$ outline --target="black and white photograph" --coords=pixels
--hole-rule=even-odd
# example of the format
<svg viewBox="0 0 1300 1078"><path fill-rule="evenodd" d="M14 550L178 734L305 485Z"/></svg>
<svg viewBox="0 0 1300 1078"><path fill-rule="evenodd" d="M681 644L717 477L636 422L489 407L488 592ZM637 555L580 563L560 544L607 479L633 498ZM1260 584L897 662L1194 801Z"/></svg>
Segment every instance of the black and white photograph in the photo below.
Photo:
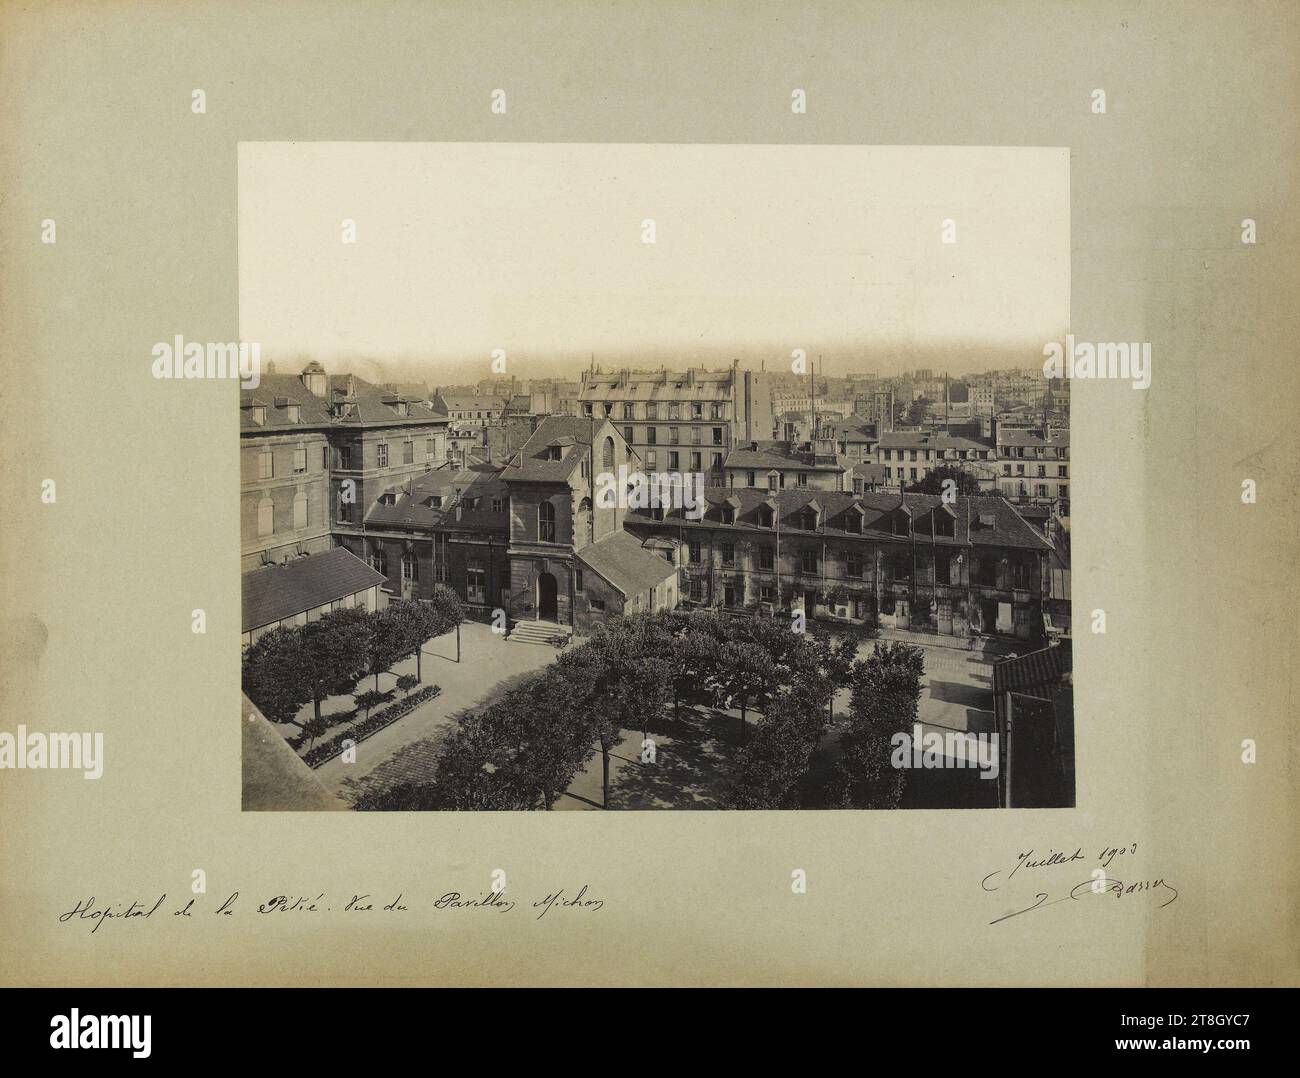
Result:
<svg viewBox="0 0 1300 1078"><path fill-rule="evenodd" d="M1019 808L1075 804L1070 579L1070 380L1050 369L1069 332L1068 154L1064 149L257 143L240 145L241 341L256 341L261 367L240 385L243 689L257 716L246 731L245 808L512 810Z"/></svg>

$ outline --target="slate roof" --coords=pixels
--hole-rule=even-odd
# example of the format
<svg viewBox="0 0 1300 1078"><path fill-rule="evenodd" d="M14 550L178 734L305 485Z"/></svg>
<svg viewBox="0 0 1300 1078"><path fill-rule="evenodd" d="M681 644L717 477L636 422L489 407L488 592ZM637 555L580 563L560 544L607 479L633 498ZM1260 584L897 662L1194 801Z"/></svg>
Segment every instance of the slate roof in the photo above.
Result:
<svg viewBox="0 0 1300 1078"><path fill-rule="evenodd" d="M551 416L543 420L522 447L512 456L501 474L503 480L510 481L560 483L567 482L589 451L593 430L599 432L607 421L602 419L595 421L587 417ZM567 446L560 460L547 460L547 450L552 445Z"/></svg>
<svg viewBox="0 0 1300 1078"><path fill-rule="evenodd" d="M607 376L589 375L578 396L581 402L658 401L730 401L732 391L732 371L696 371L690 372L668 372L666 378L662 371L629 372L627 379L618 371Z"/></svg>
<svg viewBox="0 0 1300 1078"><path fill-rule="evenodd" d="M1041 431L1027 428L999 428L997 439L999 445L1035 447L1068 447L1070 443L1069 432L1064 430L1054 431L1050 439L1045 439L1042 435Z"/></svg>
<svg viewBox="0 0 1300 1078"><path fill-rule="evenodd" d="M250 571L242 576L242 631L246 632L296 615L383 582L386 578L342 546L332 550L295 559L286 564L269 566Z"/></svg>
<svg viewBox="0 0 1300 1078"><path fill-rule="evenodd" d="M1068 641L1023 655L995 662L992 667L994 692L998 694L1008 692L1030 692L1059 685L1065 675L1072 673L1072 650Z"/></svg>
<svg viewBox="0 0 1300 1078"><path fill-rule="evenodd" d="M508 525L508 509L504 504L500 512L492 512L492 499L507 499L509 489L500 478L501 467L475 462L464 468L444 467L427 472L410 483L390 488L385 493L395 493L395 503L389 506L378 500L366 514L366 524L373 526L401 526L434 527L454 523L462 529L502 532ZM480 499L477 508L470 509L465 502L475 498ZM430 498L437 496L442 502L436 509L430 505ZM456 513L457 506L461 508L460 518Z"/></svg>
<svg viewBox="0 0 1300 1078"><path fill-rule="evenodd" d="M962 450L992 452L993 446L985 443L940 432L919 431L913 432L896 432L883 433L879 440L879 448L884 449L905 449Z"/></svg>
<svg viewBox="0 0 1300 1078"><path fill-rule="evenodd" d="M341 426L390 425L413 425L446 420L446 416L419 401L409 399L396 392L392 385L377 385L355 376L339 374L329 376L328 381L331 403L349 400L355 405L353 416L334 416L332 423ZM392 405L405 400L408 408L408 416L400 416ZM346 396L350 387L353 396Z"/></svg>
<svg viewBox="0 0 1300 1078"><path fill-rule="evenodd" d="M504 409L508 402L506 397L494 395L445 394L439 393L438 398L449 410L468 411L492 411Z"/></svg>
<svg viewBox="0 0 1300 1078"><path fill-rule="evenodd" d="M813 462L811 450L798 450L788 442L766 441L757 441L757 449L751 448L753 442L732 448L725 461L723 467L759 470L775 468L789 470L844 472L850 467L847 459L837 455L835 461Z"/></svg>
<svg viewBox="0 0 1300 1078"><path fill-rule="evenodd" d="M909 511L915 521L918 541L930 542L930 516L945 504L940 496L911 493L861 493L817 491L806 488L780 491L773 494L762 488L736 487L707 487L703 493L707 506L703 520L692 520L677 509L665 514L673 528L724 527L722 505L732 497L740 499L733 526L756 529L771 535L776 530L761 524L760 505L773 502L779 510L782 536L817 535L860 537L881 540L908 541L906 536L893 534L893 522L896 514ZM954 505L954 536L934 536L937 545L1004 547L1046 552L1052 548L1048 541L1001 496L959 496ZM815 532L802 528L802 510L814 499L822 506L821 525ZM627 522L635 524L664 524L653 519L649 508L628 511ZM853 531L846 527L850 513L857 515L861 509L862 531Z"/></svg>
<svg viewBox="0 0 1300 1078"><path fill-rule="evenodd" d="M664 558L643 547L640 540L622 530L576 552L576 557L626 597L635 596L676 576L676 568Z"/></svg>
<svg viewBox="0 0 1300 1078"><path fill-rule="evenodd" d="M287 374L264 374L257 389L241 389L240 400L241 409L240 418L241 430L266 430L328 427L332 422L325 399L308 392L300 376ZM251 408L255 403L265 406L265 423L259 424L253 420ZM300 421L296 423L289 422L288 409L289 404L298 404L300 409Z"/></svg>
<svg viewBox="0 0 1300 1078"><path fill-rule="evenodd" d="M868 461L863 461L854 464L853 471L853 478L872 483L879 483L885 481L885 469L884 465Z"/></svg>

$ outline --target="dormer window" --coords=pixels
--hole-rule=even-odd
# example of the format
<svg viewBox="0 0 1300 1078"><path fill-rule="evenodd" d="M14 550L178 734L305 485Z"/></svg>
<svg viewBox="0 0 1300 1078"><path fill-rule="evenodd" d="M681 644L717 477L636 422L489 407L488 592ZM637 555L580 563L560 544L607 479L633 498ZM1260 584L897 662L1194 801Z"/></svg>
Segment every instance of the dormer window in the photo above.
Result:
<svg viewBox="0 0 1300 1078"><path fill-rule="evenodd" d="M893 533L897 535L909 535L909 520L905 513L900 512L895 514L893 522Z"/></svg>
<svg viewBox="0 0 1300 1078"><path fill-rule="evenodd" d="M761 526L767 528L773 528L775 520L775 510L770 504L763 504L759 509L759 518Z"/></svg>
<svg viewBox="0 0 1300 1078"><path fill-rule="evenodd" d="M558 461L562 459L562 447L557 445L553 446L548 446L545 453L545 459L551 461Z"/></svg>
<svg viewBox="0 0 1300 1078"><path fill-rule="evenodd" d="M728 504L723 504L720 508L720 515L722 523L726 525L733 525L735 522L735 508Z"/></svg>
<svg viewBox="0 0 1300 1078"><path fill-rule="evenodd" d="M300 422L301 418L301 410L299 405L295 404L289 404L286 409L287 421L295 424Z"/></svg>
<svg viewBox="0 0 1300 1078"><path fill-rule="evenodd" d="M433 509L441 508L442 504L442 496L438 495L430 495L425 501L426 507Z"/></svg>
<svg viewBox="0 0 1300 1078"><path fill-rule="evenodd" d="M393 492L386 492L379 497L379 504L385 506L392 506L396 504L396 494Z"/></svg>
<svg viewBox="0 0 1300 1078"><path fill-rule="evenodd" d="M845 514L844 523L845 530L851 533L858 534L862 534L862 526L863 512L860 506L855 505Z"/></svg>
<svg viewBox="0 0 1300 1078"><path fill-rule="evenodd" d="M266 409L263 405L252 406L251 412L253 421L259 425L264 425Z"/></svg>
<svg viewBox="0 0 1300 1078"><path fill-rule="evenodd" d="M815 508L809 506L804 508L801 514L801 526L806 530L813 531L817 530L819 522L819 514Z"/></svg>

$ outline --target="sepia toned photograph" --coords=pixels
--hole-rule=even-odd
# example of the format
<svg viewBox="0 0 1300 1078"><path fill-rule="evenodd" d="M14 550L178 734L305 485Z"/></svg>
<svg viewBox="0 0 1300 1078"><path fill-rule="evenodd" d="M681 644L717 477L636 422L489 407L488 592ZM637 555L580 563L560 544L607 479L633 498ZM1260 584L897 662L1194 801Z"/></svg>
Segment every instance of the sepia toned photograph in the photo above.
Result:
<svg viewBox="0 0 1300 1078"><path fill-rule="evenodd" d="M1071 568L1070 375L1043 362L1069 335L1069 152L1050 148L241 143L240 148L240 344L257 350L241 368L239 425L244 809L519 810L1058 808L1075 805Z"/></svg>

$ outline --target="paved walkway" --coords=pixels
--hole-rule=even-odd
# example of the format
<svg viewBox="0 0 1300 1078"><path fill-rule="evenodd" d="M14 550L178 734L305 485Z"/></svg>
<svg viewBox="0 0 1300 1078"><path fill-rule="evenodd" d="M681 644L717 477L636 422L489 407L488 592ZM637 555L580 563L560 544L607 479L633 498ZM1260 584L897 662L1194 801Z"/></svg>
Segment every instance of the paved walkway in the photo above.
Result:
<svg viewBox="0 0 1300 1078"><path fill-rule="evenodd" d="M508 641L485 624L472 622L461 625L461 661L457 664L455 632L431 640L425 645L422 662L423 684L441 685L442 693L357 746L355 762L348 764L339 756L314 771L328 790L351 800L359 782L368 778L386 785L404 781L430 781L435 750L455 726L457 713L494 698L523 677L551 663L559 653L551 646ZM396 665L393 672L379 675L381 692L392 688L399 674L415 674L414 656ZM373 689L373 678L368 678L365 687Z"/></svg>

